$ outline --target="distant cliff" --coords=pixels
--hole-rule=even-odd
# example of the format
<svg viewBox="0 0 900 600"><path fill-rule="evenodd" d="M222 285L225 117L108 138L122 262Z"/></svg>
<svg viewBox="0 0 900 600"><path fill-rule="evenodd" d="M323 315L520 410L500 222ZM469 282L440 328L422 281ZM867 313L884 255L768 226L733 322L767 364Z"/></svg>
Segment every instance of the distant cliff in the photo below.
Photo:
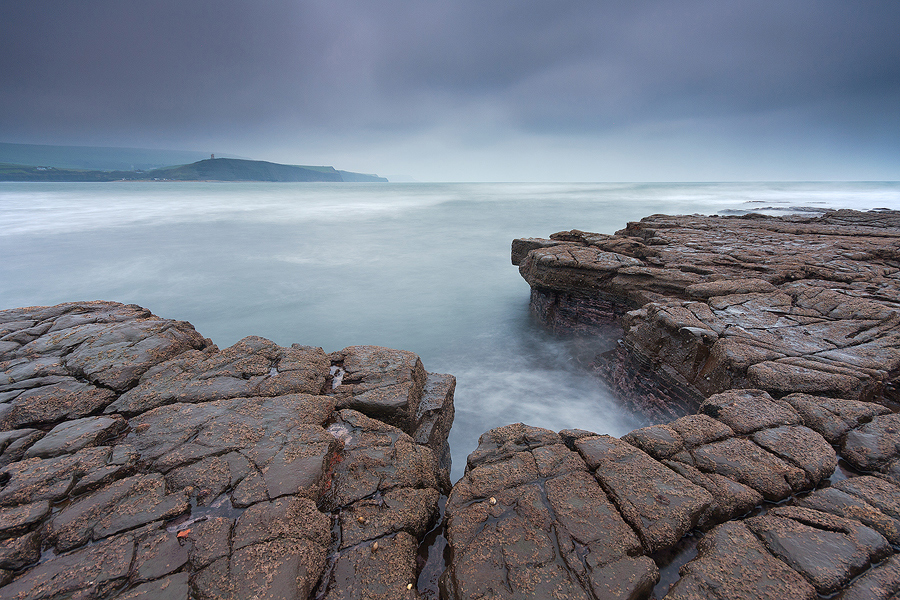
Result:
<svg viewBox="0 0 900 600"><path fill-rule="evenodd" d="M35 166L12 164L0 164L0 181L44 181L67 182L141 181L161 180L166 181L254 181L277 182L388 182L386 178L370 175L336 170L332 167L298 166L251 160L224 158L211 158L189 164L166 167L145 171L111 171L68 169L48 166Z"/></svg>

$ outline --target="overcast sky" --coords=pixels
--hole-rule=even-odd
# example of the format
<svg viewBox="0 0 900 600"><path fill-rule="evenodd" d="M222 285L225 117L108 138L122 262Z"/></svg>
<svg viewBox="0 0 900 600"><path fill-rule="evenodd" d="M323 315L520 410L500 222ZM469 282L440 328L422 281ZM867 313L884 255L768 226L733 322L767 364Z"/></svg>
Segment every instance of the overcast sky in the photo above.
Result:
<svg viewBox="0 0 900 600"><path fill-rule="evenodd" d="M321 164L393 177L407 175L421 181L630 181L900 179L900 0L661 0L657 1L495 0L77 0L10 0L0 3L0 142L138 147L209 151L295 164Z"/></svg>

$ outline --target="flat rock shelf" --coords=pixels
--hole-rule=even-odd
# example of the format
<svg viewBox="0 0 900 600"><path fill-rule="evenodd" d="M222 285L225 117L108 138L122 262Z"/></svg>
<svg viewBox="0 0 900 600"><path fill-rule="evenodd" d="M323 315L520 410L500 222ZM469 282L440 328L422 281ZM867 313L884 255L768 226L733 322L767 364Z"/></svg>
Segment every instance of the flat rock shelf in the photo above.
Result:
<svg viewBox="0 0 900 600"><path fill-rule="evenodd" d="M140 307L102 301L0 311L0 597L7 599L46 598L287 598L416 598L418 543L439 517L438 499L449 491L449 451L446 441L453 418L454 377L426 372L416 354L372 346L355 346L327 355L321 349L297 345L283 348L264 338L249 337L222 351L187 323L163 319Z"/></svg>
<svg viewBox="0 0 900 600"><path fill-rule="evenodd" d="M651 216L612 236L573 231L513 242L512 259L532 288L532 306L550 326L622 339L618 349L597 359L595 369L621 397L652 424L618 438L575 429L556 432L518 422L486 432L468 458L464 476L450 488L447 437L453 418L454 377L427 372L412 352L356 345L336 353L249 337L222 351L187 323L158 318L142 307L101 301L0 311L0 598L242 598L352 599L437 598L438 589L421 587L422 547L443 530L441 599L567 599L900 598L900 419L896 413L900 364L900 213L836 211L817 218Z"/></svg>
<svg viewBox="0 0 900 600"><path fill-rule="evenodd" d="M721 599L732 598L900 598L900 419L895 413L900 356L900 213L837 211L818 217L762 217L651 216L611 236L575 230L512 242L512 259L532 288L532 307L551 327L620 338L619 349L598 358L595 368L621 398L654 423L619 438L578 430L551 431L518 423L486 432L446 503L446 533L453 555L442 582L447 598Z"/></svg>

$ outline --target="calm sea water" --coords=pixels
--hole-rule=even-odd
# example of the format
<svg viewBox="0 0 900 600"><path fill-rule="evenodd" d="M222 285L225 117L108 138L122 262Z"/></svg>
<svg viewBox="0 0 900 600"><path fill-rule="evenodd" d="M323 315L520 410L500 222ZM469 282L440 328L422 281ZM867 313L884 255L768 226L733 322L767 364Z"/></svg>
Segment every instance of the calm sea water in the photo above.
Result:
<svg viewBox="0 0 900 600"><path fill-rule="evenodd" d="M354 344L373 344L410 350L420 355L427 369L457 376L456 417L451 439L456 480L482 431L518 421L555 430L575 427L619 436L641 424L612 400L600 382L585 373L585 365L599 349L588 340L554 337L529 315L529 289L509 260L510 241L516 237L539 237L574 228L611 234L631 221L655 213L736 213L751 210L777 214L812 208L900 208L900 183L630 184L379 184L129 183L84 184L0 183L0 309L97 299L139 304L164 317L188 321L223 348L248 335L261 335L284 345L296 342L334 351Z"/></svg>

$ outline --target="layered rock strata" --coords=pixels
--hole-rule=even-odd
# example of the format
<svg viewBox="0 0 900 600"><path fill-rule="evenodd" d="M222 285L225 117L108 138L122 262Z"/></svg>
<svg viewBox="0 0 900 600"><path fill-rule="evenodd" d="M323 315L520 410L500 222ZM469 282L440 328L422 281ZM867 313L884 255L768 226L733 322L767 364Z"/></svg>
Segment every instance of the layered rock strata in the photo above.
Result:
<svg viewBox="0 0 900 600"><path fill-rule="evenodd" d="M297 345L286 347L253 336L221 351L188 323L158 318L143 308L100 301L0 311L0 598L325 598L416 598L417 550L419 542L438 517L438 497L449 490L447 435L453 418L454 377L426 372L414 353L357 345L327 356L321 349Z"/></svg>
<svg viewBox="0 0 900 600"><path fill-rule="evenodd" d="M567 328L600 324L620 316L622 348L615 360L599 361L598 371L635 403L636 408L656 419L670 419L692 411L709 395L735 388L762 389L777 397L800 392L832 398L899 403L900 366L900 213L893 211L835 211L816 218L747 216L737 217L653 215L611 236L574 231L553 234L550 240L523 239L513 242L513 261L532 288L532 305L556 327ZM656 381L657 385L642 385L640 379Z"/></svg>
<svg viewBox="0 0 900 600"><path fill-rule="evenodd" d="M513 242L513 261L532 286L533 307L555 327L588 331L621 320L622 349L606 365L632 360L626 390L645 393L644 410L659 422L617 439L580 430L553 432L520 424L486 432L447 502L447 533L454 555L442 583L449 598L810 598L826 597L890 599L900 596L900 564L896 556L900 510L900 424L890 408L896 399L900 254L900 215L891 212L857 213L838 210L819 219L783 218L650 217L611 237L575 231ZM650 386L634 381L638 369L658 372ZM672 566L666 565L679 546L690 549Z"/></svg>

